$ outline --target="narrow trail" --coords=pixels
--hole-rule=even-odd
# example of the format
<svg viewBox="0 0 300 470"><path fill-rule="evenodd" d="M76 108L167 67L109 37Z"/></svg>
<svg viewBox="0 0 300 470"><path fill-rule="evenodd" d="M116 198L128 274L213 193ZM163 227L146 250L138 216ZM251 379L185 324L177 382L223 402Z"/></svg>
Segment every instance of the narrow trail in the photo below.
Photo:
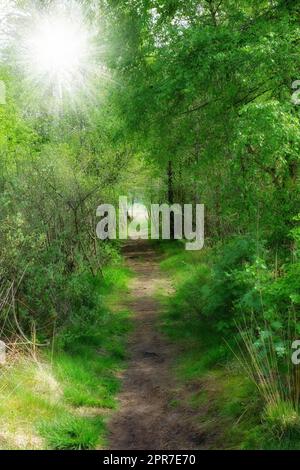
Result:
<svg viewBox="0 0 300 470"><path fill-rule="evenodd" d="M170 281L163 276L159 268L159 256L147 242L135 242L127 246L124 250L128 266L136 273L131 285L131 296L130 307L134 313L135 329L130 338L128 347L130 358L129 365L122 378L122 390L119 396L119 409L113 416L109 424L109 449L116 450L139 449L152 450L156 449L163 450L195 449L200 447L199 436L193 422L194 416L192 411L182 407L172 407L171 401L176 395L176 380L173 375L172 370L176 356L175 349L159 331L157 324L161 306L155 295L157 288L162 289L170 293L172 292Z"/></svg>

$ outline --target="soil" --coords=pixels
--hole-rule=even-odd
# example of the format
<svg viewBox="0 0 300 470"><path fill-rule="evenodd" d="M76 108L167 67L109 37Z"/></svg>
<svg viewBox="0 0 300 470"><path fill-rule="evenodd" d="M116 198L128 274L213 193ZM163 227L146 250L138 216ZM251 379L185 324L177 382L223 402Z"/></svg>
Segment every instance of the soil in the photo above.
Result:
<svg viewBox="0 0 300 470"><path fill-rule="evenodd" d="M119 395L119 409L114 414L109 424L109 450L191 450L205 448L205 437L196 422L193 410L187 407L176 404L178 385L174 371L177 350L160 331L158 326L162 307L156 295L157 290L164 290L168 293L172 292L171 283L159 269L159 255L148 242L133 241L125 247L124 252L128 266L136 273L130 287L131 293L131 299L129 305L134 314L135 329L130 338L128 346L129 354L129 364L122 378L122 389Z"/></svg>

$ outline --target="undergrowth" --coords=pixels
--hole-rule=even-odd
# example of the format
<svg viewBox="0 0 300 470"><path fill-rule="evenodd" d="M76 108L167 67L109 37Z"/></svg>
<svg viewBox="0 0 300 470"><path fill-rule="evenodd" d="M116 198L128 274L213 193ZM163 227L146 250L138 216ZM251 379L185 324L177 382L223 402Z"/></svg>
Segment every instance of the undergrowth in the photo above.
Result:
<svg viewBox="0 0 300 470"><path fill-rule="evenodd" d="M238 237L225 245L196 252L185 251L181 243L158 243L164 257L160 267L172 277L175 290L174 296L164 296L162 292L158 293L163 304L162 329L177 344L181 344L182 348L176 363L176 373L182 385L193 384L193 393L188 393L186 399L195 409L202 428L213 448L240 449L278 449L283 448L300 449L300 424L297 400L299 396L293 376L292 367L288 367L290 359L289 341L294 337L284 338L280 331L287 331L288 309L295 311L298 285L296 264L283 268L280 276L274 276L268 261L268 252L261 246L260 259L257 255L257 247L245 238Z"/></svg>
<svg viewBox="0 0 300 470"><path fill-rule="evenodd" d="M84 287L90 290L85 294L95 297L89 301L91 310L81 307L84 318L74 315L72 323L67 325L65 330L58 331L53 346L45 351L39 351L34 358L27 354L18 353L18 357L9 358L6 367L1 368L0 404L1 424L0 447L4 449L90 449L102 447L106 441L106 420L110 411L116 408L115 396L119 389L118 375L125 365L126 358L125 345L127 335L131 327L130 313L125 306L118 305L118 298L128 296L127 282L131 273L119 264L103 270L104 278Z"/></svg>

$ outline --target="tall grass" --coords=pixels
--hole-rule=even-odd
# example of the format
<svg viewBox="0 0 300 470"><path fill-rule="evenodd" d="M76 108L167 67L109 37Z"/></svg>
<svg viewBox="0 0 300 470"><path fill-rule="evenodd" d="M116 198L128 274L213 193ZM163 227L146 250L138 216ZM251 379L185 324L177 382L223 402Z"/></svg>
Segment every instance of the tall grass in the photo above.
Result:
<svg viewBox="0 0 300 470"><path fill-rule="evenodd" d="M236 356L241 364L246 373L256 386L265 404L265 409L263 415L263 420L273 434L280 439L285 436L300 435L300 421L299 408L300 386L300 374L299 367L292 363L289 347L295 337L291 332L290 328L286 333L285 338L282 338L282 344L287 345L282 350L281 355L278 351L277 344L273 334L268 333L267 326L265 331L259 330L259 326L256 321L252 319L252 324L245 322L244 326L238 325L239 336L241 340L238 344L239 352Z"/></svg>

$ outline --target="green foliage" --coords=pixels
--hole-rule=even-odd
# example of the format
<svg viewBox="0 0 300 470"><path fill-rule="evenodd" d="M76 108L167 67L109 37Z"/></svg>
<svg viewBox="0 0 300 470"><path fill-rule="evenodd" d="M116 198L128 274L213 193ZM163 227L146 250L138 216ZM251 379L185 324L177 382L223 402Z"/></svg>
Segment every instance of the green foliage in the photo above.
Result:
<svg viewBox="0 0 300 470"><path fill-rule="evenodd" d="M105 415L107 410L115 409L117 405L115 398L120 386L118 376L125 366L126 354L125 346L131 326L130 313L111 300L127 295L127 282L131 274L118 263L103 270L106 281L101 283L101 289L98 281L90 274L85 278L83 284L85 291L93 296L92 302L86 302L83 310L76 306L84 318L73 315L74 322L63 327L53 338L52 350L45 351L33 360L30 356L16 352L15 363L11 357L8 366L1 369L1 379L0 394L2 427L6 430L2 437L4 448L33 448L49 447L55 449L89 449L105 443L106 434ZM84 298L81 291L79 299Z"/></svg>
<svg viewBox="0 0 300 470"><path fill-rule="evenodd" d="M183 344L183 351L177 361L176 370L182 381L208 380L212 373L216 374L214 405L227 424L225 440L228 446L236 446L244 448L299 448L299 384L297 372L291 365L291 343L297 336L298 320L299 264L297 260L279 266L271 262L270 253L251 240L237 237L226 244L199 254L193 260L193 255L165 248L163 252L169 256L161 265L176 278L177 286L175 296L167 300L163 327L172 340ZM239 432L235 433L234 419L239 421ZM228 368L232 362L232 351L236 357L233 369ZM293 237L297 236L298 230L293 230ZM212 409L207 418L207 423L211 418ZM202 406L201 399L197 407Z"/></svg>
<svg viewBox="0 0 300 470"><path fill-rule="evenodd" d="M108 71L109 81L97 78L93 92L76 100L76 106L62 99L55 113L29 84L16 61L13 43L7 47L7 41L1 38L7 29L16 27L4 16L6 27L0 38L0 78L7 87L7 104L0 105L0 286L11 285L11 308L0 311L2 333L11 340L21 334L22 340L33 336L36 341L50 346L51 341L59 353L56 372L63 383L65 401L72 406L101 406L113 409L117 385L114 375L126 355L122 340L129 330L128 312L124 310L115 316L110 313L124 290L129 273L112 265L119 261L119 243L96 240L96 207L103 202L116 205L119 194L130 194L134 198L144 186L143 196L149 202L205 203L206 250L203 254L178 253L178 243L166 248L170 258L162 262L162 268L173 274L178 287L170 304L165 327L173 339L191 345L180 370L186 379L197 377L216 364L225 364L230 354L224 343L224 338L235 351L238 348L251 354L246 361L251 371L254 365L259 367L261 381L265 379L273 394L279 387L284 388L292 377L288 364L291 341L300 333L299 193L300 114L291 100L293 80L299 79L299 2L244 0L238 2L217 0L83 1L89 18L101 19L102 31L97 39L97 48L103 50L98 68ZM276 438L289 434L292 448L297 446L298 409L295 409L295 391L270 403L269 393L262 393L267 405L263 419L269 422ZM52 448L89 448L95 445L95 429L91 422L80 431L80 420L67 416L64 422L48 427ZM256 446L261 435L261 425L253 420L244 445ZM231 416L238 414L240 405L227 397L223 412ZM35 5L25 0L21 8Z"/></svg>

